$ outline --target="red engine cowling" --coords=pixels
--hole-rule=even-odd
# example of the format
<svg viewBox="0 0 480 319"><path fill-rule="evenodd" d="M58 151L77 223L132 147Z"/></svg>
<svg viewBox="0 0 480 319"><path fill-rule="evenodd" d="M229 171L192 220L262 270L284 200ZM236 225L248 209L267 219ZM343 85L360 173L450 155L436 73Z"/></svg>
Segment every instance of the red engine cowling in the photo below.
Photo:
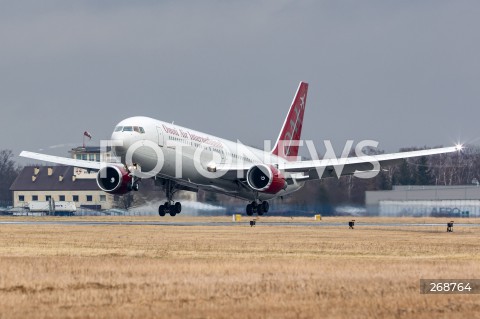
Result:
<svg viewBox="0 0 480 319"><path fill-rule="evenodd" d="M129 175L127 170L123 166L119 165L109 165L100 169L97 175L96 179L98 187L103 191L110 194L116 194L121 195L127 193L131 190L130 185L132 181L132 176Z"/></svg>
<svg viewBox="0 0 480 319"><path fill-rule="evenodd" d="M285 179L279 171L278 169L270 165L260 164L250 168L247 173L247 182L249 186L253 189L257 191L266 193L275 194L281 190L286 188L287 186Z"/></svg>

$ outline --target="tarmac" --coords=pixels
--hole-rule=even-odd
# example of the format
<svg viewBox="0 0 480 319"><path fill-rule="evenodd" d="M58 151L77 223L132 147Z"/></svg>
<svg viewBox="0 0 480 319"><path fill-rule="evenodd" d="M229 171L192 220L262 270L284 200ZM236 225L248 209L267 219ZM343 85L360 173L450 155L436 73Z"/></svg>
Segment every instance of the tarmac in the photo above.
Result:
<svg viewBox="0 0 480 319"><path fill-rule="evenodd" d="M179 227L198 226L204 226L213 227L218 226L222 227L229 226L250 226L250 220L235 222L229 222L187 221L127 221L80 221L76 220L68 221L63 220L59 221L28 221L22 220L20 221L0 221L0 225L52 225L75 226L175 226ZM348 227L348 223L344 223L312 222L272 222L257 220L255 226L282 227ZM354 228L361 227L446 227L446 223L369 223L355 222ZM473 224L455 223L453 227L480 227L480 224Z"/></svg>

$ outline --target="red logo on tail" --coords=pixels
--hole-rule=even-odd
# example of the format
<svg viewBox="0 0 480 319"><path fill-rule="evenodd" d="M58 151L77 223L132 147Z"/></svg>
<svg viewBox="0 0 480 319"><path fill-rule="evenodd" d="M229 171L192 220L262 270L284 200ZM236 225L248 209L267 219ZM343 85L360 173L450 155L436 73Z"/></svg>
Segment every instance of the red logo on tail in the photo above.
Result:
<svg viewBox="0 0 480 319"><path fill-rule="evenodd" d="M299 145L298 144L300 140L302 128L307 95L308 87L308 83L300 82L298 89L288 113L272 153L275 155L285 158L298 156Z"/></svg>

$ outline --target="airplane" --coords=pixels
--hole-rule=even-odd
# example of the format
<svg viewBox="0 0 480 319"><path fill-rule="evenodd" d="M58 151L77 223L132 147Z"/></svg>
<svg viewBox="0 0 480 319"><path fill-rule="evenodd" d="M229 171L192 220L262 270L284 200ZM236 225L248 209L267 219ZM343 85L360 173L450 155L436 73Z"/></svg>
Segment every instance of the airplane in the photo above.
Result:
<svg viewBox="0 0 480 319"><path fill-rule="evenodd" d="M96 180L99 188L107 193L121 195L133 191L138 191L141 180L145 178L154 178L157 184L163 187L167 201L159 207L158 212L160 216L180 214L182 207L181 202L174 202L174 194L179 190L196 192L201 189L236 197L250 202L246 205L246 214L250 216L254 214L263 215L269 211L269 200L296 192L308 181L337 176L350 175L361 176L362 172L376 175L383 167L395 164L404 159L409 158L462 151L462 145L432 149L377 155L366 155L362 152L355 157L330 158L307 160L301 160L298 155L308 89L308 83L300 82L275 144L271 151L266 151L224 139L177 125L147 117L137 116L124 119L115 126L110 140L112 152L119 160L115 162L96 162L55 156L25 151L21 152L20 156L42 161L97 171Z"/></svg>

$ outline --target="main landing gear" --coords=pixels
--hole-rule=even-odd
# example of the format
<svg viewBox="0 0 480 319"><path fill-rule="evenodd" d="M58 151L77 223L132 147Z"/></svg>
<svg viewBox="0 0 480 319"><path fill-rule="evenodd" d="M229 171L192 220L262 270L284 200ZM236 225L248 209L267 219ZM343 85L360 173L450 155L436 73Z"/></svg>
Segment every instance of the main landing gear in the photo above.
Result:
<svg viewBox="0 0 480 319"><path fill-rule="evenodd" d="M160 205L159 208L159 215L161 216L165 216L168 212L171 216L175 216L180 213L182 208L180 202L173 203L173 201L169 202L167 200L164 205Z"/></svg>
<svg viewBox="0 0 480 319"><path fill-rule="evenodd" d="M182 206L180 202L174 202L173 200L173 196L176 191L176 183L172 181L168 180L166 180L164 184L165 192L167 197L167 201L162 205L160 205L158 211L160 216L164 217L167 213L171 215L171 216L175 216L181 212L182 208Z"/></svg>
<svg viewBox="0 0 480 319"><path fill-rule="evenodd" d="M246 208L246 212L248 216L252 216L255 212L256 213L260 216L268 212L269 208L269 203L266 201L260 202L262 203L256 203L258 202L254 201L253 202L247 205Z"/></svg>

